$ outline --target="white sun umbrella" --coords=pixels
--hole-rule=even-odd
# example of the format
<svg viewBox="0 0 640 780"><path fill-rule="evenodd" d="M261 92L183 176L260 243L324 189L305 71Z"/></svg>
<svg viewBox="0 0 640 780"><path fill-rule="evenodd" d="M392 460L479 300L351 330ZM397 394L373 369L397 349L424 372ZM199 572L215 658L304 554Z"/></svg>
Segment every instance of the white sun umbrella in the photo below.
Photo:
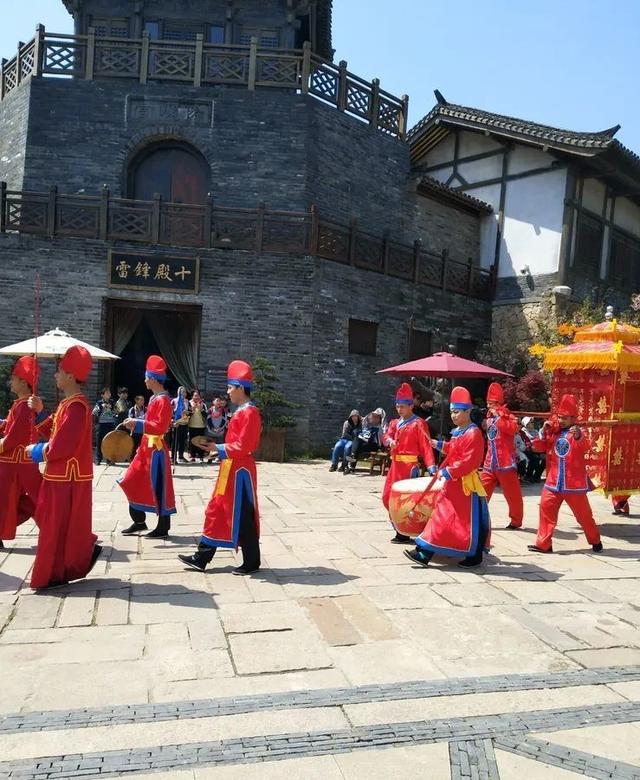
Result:
<svg viewBox="0 0 640 780"><path fill-rule="evenodd" d="M87 349L94 360L116 360L121 359L116 355L112 354L100 348L74 338L58 328L53 329L36 338L32 338L15 344L0 348L0 355L22 356L36 354L40 358L55 358L63 355L72 346L81 346Z"/></svg>

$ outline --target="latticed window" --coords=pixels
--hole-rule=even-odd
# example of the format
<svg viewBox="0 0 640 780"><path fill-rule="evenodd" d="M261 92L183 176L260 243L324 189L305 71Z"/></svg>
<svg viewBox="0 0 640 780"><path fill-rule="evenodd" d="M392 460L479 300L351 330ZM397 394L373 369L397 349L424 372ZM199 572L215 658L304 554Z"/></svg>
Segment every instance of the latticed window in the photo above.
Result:
<svg viewBox="0 0 640 780"><path fill-rule="evenodd" d="M609 282L618 287L636 290L640 284L640 240L629 237L614 230L612 234L608 276Z"/></svg>
<svg viewBox="0 0 640 780"><path fill-rule="evenodd" d="M349 353L371 356L375 356L377 352L377 339L378 323L353 319L349 319Z"/></svg>
<svg viewBox="0 0 640 780"><path fill-rule="evenodd" d="M129 24L126 18L93 17L91 25L95 30L97 36L106 37L116 37L127 38L129 35Z"/></svg>
<svg viewBox="0 0 640 780"><path fill-rule="evenodd" d="M203 28L198 26L194 27L184 26L165 25L163 31L162 37L166 40L187 41L195 41L197 34L203 32Z"/></svg>
<svg viewBox="0 0 640 780"><path fill-rule="evenodd" d="M601 221L584 213L580 213L578 221L574 258L574 267L588 278L593 279L599 279L600 273L604 228Z"/></svg>
<svg viewBox="0 0 640 780"><path fill-rule="evenodd" d="M240 34L240 45L250 45L252 37L257 38L259 47L264 48L278 48L280 45L280 35L278 29L272 29L264 30L248 28L243 28Z"/></svg>

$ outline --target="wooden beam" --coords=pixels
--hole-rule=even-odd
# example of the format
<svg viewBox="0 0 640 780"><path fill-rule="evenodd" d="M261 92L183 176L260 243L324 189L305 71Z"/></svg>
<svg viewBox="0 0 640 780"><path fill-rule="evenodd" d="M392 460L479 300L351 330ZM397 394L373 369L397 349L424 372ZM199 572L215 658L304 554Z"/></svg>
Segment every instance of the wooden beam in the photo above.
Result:
<svg viewBox="0 0 640 780"><path fill-rule="evenodd" d="M458 158L457 163L461 164L502 156L505 150L503 149L498 149L489 152L481 153L464 157ZM456 161L455 159L448 162L441 163L423 168L419 167L416 169L426 173L434 172L440 170L453 166Z"/></svg>
<svg viewBox="0 0 640 780"><path fill-rule="evenodd" d="M500 194L498 214L498 219L496 235L496 241L494 253L494 267L498 276L502 241L504 232L506 192L508 177L508 168L511 149L506 147L502 162L502 174L500 180L501 187Z"/></svg>
<svg viewBox="0 0 640 780"><path fill-rule="evenodd" d="M516 174L507 175L504 179L506 181L513 181L533 176L540 175L565 168L568 164L560 164L558 165L554 163L552 166L534 169ZM495 178L486 180L482 180L474 183L456 188L464 191L473 189L496 184L501 184L503 180L502 176Z"/></svg>

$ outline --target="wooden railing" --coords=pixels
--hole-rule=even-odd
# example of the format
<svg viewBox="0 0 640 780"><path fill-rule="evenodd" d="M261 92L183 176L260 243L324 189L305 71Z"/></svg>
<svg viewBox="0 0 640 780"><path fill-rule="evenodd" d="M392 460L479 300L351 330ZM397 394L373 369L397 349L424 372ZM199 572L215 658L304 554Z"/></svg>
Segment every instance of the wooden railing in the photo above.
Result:
<svg viewBox="0 0 640 780"><path fill-rule="evenodd" d="M452 259L445 249L440 255L424 250L419 240L410 245L394 242L387 236L376 235L360 230L356 219L347 224L322 217L314 206L308 213L268 210L263 204L255 209L220 207L209 197L204 205L191 205L165 202L157 195L152 202L111 198L107 187L99 196L61 195L54 186L46 193L7 190L6 183L0 183L0 233L11 232L27 233L50 237L68 237L185 247L253 250L263 252L306 254L384 274L420 285L425 285L485 300L492 299L494 288L494 273L477 267L470 258L464 261Z"/></svg>
<svg viewBox="0 0 640 780"><path fill-rule="evenodd" d="M225 85L243 86L251 90L258 88L288 89L311 95L369 124L392 137L405 138L407 127L408 97L398 98L380 88L378 79L368 82L349 72L344 60L337 65L313 54L309 42L300 50L260 49L255 37L249 46L205 43L200 33L195 42L152 40L146 31L141 39L96 36L92 28L87 35L66 35L49 33L39 24L34 39L28 43L19 42L17 53L11 60L2 60L0 76L0 101L30 76L49 76L91 80L115 78L135 80L143 84L153 81L168 81L196 86Z"/></svg>

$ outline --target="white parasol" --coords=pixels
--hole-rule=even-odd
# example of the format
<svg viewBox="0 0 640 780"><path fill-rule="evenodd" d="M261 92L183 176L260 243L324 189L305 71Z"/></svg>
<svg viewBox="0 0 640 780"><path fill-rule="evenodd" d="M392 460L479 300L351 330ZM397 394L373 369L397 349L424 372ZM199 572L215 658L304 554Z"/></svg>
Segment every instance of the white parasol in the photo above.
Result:
<svg viewBox="0 0 640 780"><path fill-rule="evenodd" d="M61 356L72 346L81 346L87 349L94 360L119 360L119 357L106 351L75 338L58 328L56 328L36 338L32 338L15 344L0 348L0 355L22 356L27 355L36 355L40 358L53 358Z"/></svg>

